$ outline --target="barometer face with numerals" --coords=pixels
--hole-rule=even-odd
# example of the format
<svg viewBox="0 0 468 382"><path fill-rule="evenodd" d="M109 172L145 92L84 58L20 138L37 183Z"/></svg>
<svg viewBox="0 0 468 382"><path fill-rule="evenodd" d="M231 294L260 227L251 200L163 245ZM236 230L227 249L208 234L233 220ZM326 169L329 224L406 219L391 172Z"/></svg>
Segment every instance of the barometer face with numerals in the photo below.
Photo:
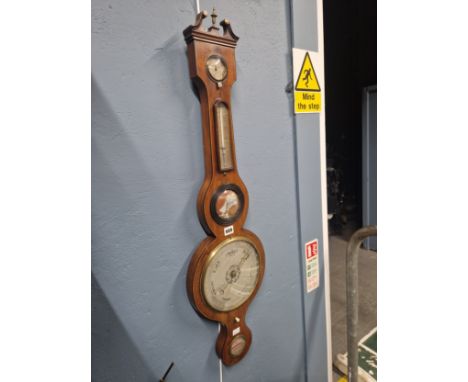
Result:
<svg viewBox="0 0 468 382"><path fill-rule="evenodd" d="M207 304L215 310L223 312L234 310L245 302L251 295L254 291L258 281L260 265L258 252L252 242L248 239L244 237L236 237L224 241L216 248L211 253L205 267L202 277L202 282L201 286L203 296Z"/></svg>

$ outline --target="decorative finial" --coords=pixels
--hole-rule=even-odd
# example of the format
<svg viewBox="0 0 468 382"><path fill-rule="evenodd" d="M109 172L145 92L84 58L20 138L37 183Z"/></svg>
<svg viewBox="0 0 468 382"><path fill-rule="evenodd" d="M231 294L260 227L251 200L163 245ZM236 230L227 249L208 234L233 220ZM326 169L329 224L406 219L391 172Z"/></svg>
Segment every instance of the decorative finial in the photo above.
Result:
<svg viewBox="0 0 468 382"><path fill-rule="evenodd" d="M215 26L216 22L216 19L218 15L217 16L215 8L213 5L212 15L211 13L212 22L212 26Z"/></svg>

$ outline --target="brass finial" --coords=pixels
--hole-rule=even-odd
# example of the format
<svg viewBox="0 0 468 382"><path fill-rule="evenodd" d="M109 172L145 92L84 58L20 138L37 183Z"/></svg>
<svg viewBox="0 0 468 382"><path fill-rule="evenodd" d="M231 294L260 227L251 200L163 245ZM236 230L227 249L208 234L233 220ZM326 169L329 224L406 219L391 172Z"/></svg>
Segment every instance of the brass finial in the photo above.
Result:
<svg viewBox="0 0 468 382"><path fill-rule="evenodd" d="M212 24L214 27L216 23L216 19L218 15L216 13L215 7L213 6L212 14L211 15L212 20Z"/></svg>

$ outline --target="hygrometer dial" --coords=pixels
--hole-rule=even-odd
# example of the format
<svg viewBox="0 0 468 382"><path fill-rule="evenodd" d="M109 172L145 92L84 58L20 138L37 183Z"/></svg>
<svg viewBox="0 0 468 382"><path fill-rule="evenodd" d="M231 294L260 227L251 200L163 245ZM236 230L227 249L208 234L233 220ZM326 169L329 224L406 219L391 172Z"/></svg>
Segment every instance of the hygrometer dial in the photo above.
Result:
<svg viewBox="0 0 468 382"><path fill-rule="evenodd" d="M212 78L214 80L218 82L222 81L226 78L227 74L227 67L224 61L220 56L216 55L212 55L207 59L206 66L209 74Z"/></svg>
<svg viewBox="0 0 468 382"><path fill-rule="evenodd" d="M211 202L211 213L214 220L219 224L226 226L235 222L242 212L244 205L244 196L240 188L234 184L227 184L219 187L213 196Z"/></svg>
<svg viewBox="0 0 468 382"><path fill-rule="evenodd" d="M202 290L202 294L207 304L215 310L223 312L234 310L244 303L251 295L254 291L259 279L260 262L258 252L253 243L248 238L239 236L224 241L212 251L207 262L203 273L201 286Z"/></svg>

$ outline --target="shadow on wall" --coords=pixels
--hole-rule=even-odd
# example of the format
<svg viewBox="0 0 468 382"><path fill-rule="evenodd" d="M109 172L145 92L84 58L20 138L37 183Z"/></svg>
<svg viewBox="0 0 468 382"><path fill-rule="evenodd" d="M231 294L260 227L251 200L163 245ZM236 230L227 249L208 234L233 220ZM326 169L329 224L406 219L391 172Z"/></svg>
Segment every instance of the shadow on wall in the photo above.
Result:
<svg viewBox="0 0 468 382"><path fill-rule="evenodd" d="M106 158L105 154L113 154L112 161L126 161L128 170L139 175L146 168L114 113L102 93L93 76L92 85L93 129L92 134L93 186L93 211L92 232L93 250L92 265L98 274L92 274L92 329L91 372L93 382L130 381L140 381L149 382L158 381L151 368L145 362L143 356L134 342L105 293L98 280L101 270L116 270L117 277L124 278L123 270L126 266L115 253L110 255L106 250L124 234L128 227L136 226L140 217L127 214L132 202L129 192L125 190L118 175L114 173L112 164ZM111 142L119 148L114 152L105 148ZM109 225L117 216L122 225ZM115 264L115 269L111 267Z"/></svg>
<svg viewBox="0 0 468 382"><path fill-rule="evenodd" d="M142 356L131 339L105 295L94 275L92 275L92 382L116 381L116 380L153 382L158 380L152 373L151 369L144 362Z"/></svg>
<svg viewBox="0 0 468 382"><path fill-rule="evenodd" d="M158 381L173 359L176 363L170 374L170 381L191 381L191 363L199 363L197 373L204 375L218 374L218 360L212 348L218 325L202 319L194 312L187 300L185 289L185 277L193 243L198 243L204 235L198 222L195 208L198 186L201 181L202 156L194 147L201 147L201 136L187 122L185 135L178 130L146 128L141 119L136 121L111 106L108 95L93 75L92 83L92 382L138 381L145 382ZM182 136L189 140L200 140L200 144L184 145L194 149L187 153L191 160L172 161L165 158L165 147L172 147ZM136 115L146 115L137 101L124 111L137 109ZM175 241L183 256L172 256ZM152 120L156 127L163 111L158 111ZM209 333L210 337L200 343L200 333ZM205 352L197 353L202 345L209 350ZM199 357L207 361L200 366Z"/></svg>

